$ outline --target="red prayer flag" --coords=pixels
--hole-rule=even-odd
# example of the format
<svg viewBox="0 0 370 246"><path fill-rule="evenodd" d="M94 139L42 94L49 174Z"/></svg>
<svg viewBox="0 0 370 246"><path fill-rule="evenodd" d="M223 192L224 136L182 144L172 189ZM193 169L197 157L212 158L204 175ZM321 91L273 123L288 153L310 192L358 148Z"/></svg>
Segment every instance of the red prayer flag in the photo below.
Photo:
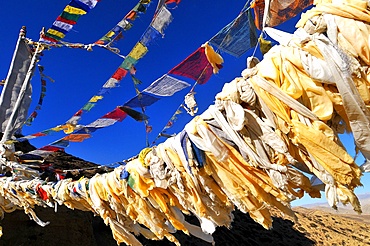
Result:
<svg viewBox="0 0 370 246"><path fill-rule="evenodd" d="M100 118L104 118L113 119L121 122L122 121L126 118L127 114L127 113L122 110L118 107L116 109L108 113L102 117Z"/></svg>
<svg viewBox="0 0 370 246"><path fill-rule="evenodd" d="M213 73L212 67L208 61L206 56L204 47L200 47L183 61L167 73L171 74L178 75L190 78L195 80L199 84L205 84L210 78Z"/></svg>
<svg viewBox="0 0 370 246"><path fill-rule="evenodd" d="M32 134L31 136L39 137L44 136L48 135L47 134L40 132L38 133Z"/></svg>
<svg viewBox="0 0 370 246"><path fill-rule="evenodd" d="M119 81L123 79L122 78L126 76L127 74L127 70L124 69L119 67L112 76L112 78L113 78Z"/></svg>
<svg viewBox="0 0 370 246"><path fill-rule="evenodd" d="M59 21L72 25L74 25L78 22L75 21L66 19L60 16L58 16L56 20Z"/></svg>
<svg viewBox="0 0 370 246"><path fill-rule="evenodd" d="M36 187L36 191L38 195L39 195L42 200L47 201L48 199L48 193L43 189L42 188L40 184L39 183Z"/></svg>
<svg viewBox="0 0 370 246"><path fill-rule="evenodd" d="M55 39L47 36L46 35L42 35L42 39L55 43L56 43L58 42L59 41Z"/></svg>
<svg viewBox="0 0 370 246"><path fill-rule="evenodd" d="M48 146L45 146L41 148L38 149L41 150L54 152L59 151L64 151L64 148L62 148L54 146L46 145Z"/></svg>
<svg viewBox="0 0 370 246"><path fill-rule="evenodd" d="M153 127L149 125L146 125L146 133L151 133L153 129Z"/></svg>
<svg viewBox="0 0 370 246"><path fill-rule="evenodd" d="M182 1L180 0L166 0L165 3L165 4L169 4L174 3L178 4Z"/></svg>
<svg viewBox="0 0 370 246"><path fill-rule="evenodd" d="M80 110L75 113L74 116L81 116L83 112L84 111L80 109Z"/></svg>
<svg viewBox="0 0 370 246"><path fill-rule="evenodd" d="M102 45L104 45L104 41L99 40L95 42L95 44Z"/></svg>
<svg viewBox="0 0 370 246"><path fill-rule="evenodd" d="M133 10L131 10L125 17L125 19L134 20L136 19L137 13Z"/></svg>
<svg viewBox="0 0 370 246"><path fill-rule="evenodd" d="M86 139L91 137L91 135L89 134L70 134L63 138L63 140L65 140L73 142L82 142Z"/></svg>

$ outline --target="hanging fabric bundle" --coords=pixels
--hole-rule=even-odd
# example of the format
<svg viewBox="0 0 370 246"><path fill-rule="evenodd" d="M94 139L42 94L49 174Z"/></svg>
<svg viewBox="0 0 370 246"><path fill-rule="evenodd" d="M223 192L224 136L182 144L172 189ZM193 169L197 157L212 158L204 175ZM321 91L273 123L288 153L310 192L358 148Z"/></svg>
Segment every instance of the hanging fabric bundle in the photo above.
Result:
<svg viewBox="0 0 370 246"><path fill-rule="evenodd" d="M187 112L189 114L192 116L194 116L197 112L198 110L197 103L196 103L194 95L195 95L195 92L189 92L185 97L185 102L186 108L184 105L184 108Z"/></svg>

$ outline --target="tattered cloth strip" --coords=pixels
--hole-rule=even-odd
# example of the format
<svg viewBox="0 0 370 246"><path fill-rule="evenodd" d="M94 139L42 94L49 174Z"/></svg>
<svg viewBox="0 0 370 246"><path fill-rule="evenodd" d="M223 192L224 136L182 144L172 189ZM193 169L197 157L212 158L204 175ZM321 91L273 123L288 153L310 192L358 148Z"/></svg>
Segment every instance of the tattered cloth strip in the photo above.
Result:
<svg viewBox="0 0 370 246"><path fill-rule="evenodd" d="M229 54L234 56L239 57L252 47L256 46L257 42L257 38L256 27L254 23L253 18L251 14L251 10L245 10L235 19L221 30L213 37L209 41L209 43L215 46L219 49Z"/></svg>
<svg viewBox="0 0 370 246"><path fill-rule="evenodd" d="M265 27L274 27L281 24L290 19L296 16L302 12L306 8L313 4L313 0L294 0L287 2L281 0L275 1L268 1L268 6L265 6L265 0L257 0L252 3L251 7L254 9L255 19L255 23L258 29L261 30ZM265 19L267 23L262 23Z"/></svg>
<svg viewBox="0 0 370 246"><path fill-rule="evenodd" d="M38 68L41 79L41 86L40 95L37 106L35 108L28 118L27 119L25 123L25 125L30 126L34 120L37 116L37 111L41 110L44 98L46 95L46 78L50 80L52 82L54 82L55 81L48 76L47 76L43 73L44 69L44 67L40 65L38 65Z"/></svg>
<svg viewBox="0 0 370 246"><path fill-rule="evenodd" d="M87 14L91 9L93 9L100 0L72 0L64 9L62 13L58 17L51 26L42 37L41 41L56 43L65 37L65 36L73 27L78 21L80 16Z"/></svg>

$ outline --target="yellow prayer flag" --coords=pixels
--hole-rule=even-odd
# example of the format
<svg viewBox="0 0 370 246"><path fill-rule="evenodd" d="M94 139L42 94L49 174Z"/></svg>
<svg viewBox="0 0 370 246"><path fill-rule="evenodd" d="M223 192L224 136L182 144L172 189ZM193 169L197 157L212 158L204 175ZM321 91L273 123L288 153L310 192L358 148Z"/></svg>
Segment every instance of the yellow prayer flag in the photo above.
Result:
<svg viewBox="0 0 370 246"><path fill-rule="evenodd" d="M88 101L90 102L94 102L94 103L102 99L104 97L102 96L94 96Z"/></svg>
<svg viewBox="0 0 370 246"><path fill-rule="evenodd" d="M83 15L87 13L87 12L81 9L67 5L64 10L66 12L70 14L81 15Z"/></svg>
<svg viewBox="0 0 370 246"><path fill-rule="evenodd" d="M65 34L61 32L57 31L53 29L48 29L47 33L51 34L52 35L56 36L60 38L64 38L65 36Z"/></svg>
<svg viewBox="0 0 370 246"><path fill-rule="evenodd" d="M138 42L131 51L128 55L129 56L135 59L135 60L139 60L141 58L148 52L148 48L142 44L143 43Z"/></svg>

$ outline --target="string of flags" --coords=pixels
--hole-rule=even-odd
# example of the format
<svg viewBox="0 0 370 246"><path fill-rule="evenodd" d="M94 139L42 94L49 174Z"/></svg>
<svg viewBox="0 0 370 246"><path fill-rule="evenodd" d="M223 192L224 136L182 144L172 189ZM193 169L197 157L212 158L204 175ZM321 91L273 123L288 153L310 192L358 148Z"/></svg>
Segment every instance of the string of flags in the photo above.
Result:
<svg viewBox="0 0 370 246"><path fill-rule="evenodd" d="M141 58L146 52L142 51L145 46L139 41L121 65L109 80L104 84L102 89L94 96L78 111L67 122L64 126L56 127L50 129L42 132L19 138L18 141L48 135L53 132L62 130L67 134L71 133L81 118L82 113L89 111L94 107L97 102L103 98L103 94L109 92L108 88L114 88L116 85L116 81L122 79L121 74L127 74L126 70L120 67L123 66L131 70L131 74L134 80L138 81L134 76L135 71L133 65L126 61L133 61ZM207 43L205 43L183 61L168 72L170 74L186 77L195 80L196 83L201 84L205 84L210 79L214 69L221 68L222 58L218 60L219 64L211 65L212 57L216 56L212 47ZM139 104L137 101L139 96L128 102L128 106L134 107L140 105L141 108L149 106L148 102L153 103L158 99L147 93L145 89L140 96L141 100ZM165 25L166 27L171 19L168 11L164 10L164 5L158 12L158 15L161 21L153 21L154 24L158 29L163 31ZM154 38L158 37L153 34L152 24L144 34L141 39L143 43L150 44ZM172 124L175 117L174 115L166 125L165 129L169 128ZM246 26L232 25L231 30L239 29L241 27L246 28ZM170 80L174 78L168 75L160 78ZM151 127L146 125L146 130L147 132L151 131ZM234 45L230 44L228 49L233 50ZM155 24L159 22L164 24ZM208 51L206 56L206 50ZM177 110L176 112L182 112Z"/></svg>
<svg viewBox="0 0 370 246"><path fill-rule="evenodd" d="M121 65L117 69L113 74L106 82L98 92L74 115L66 123L72 125L77 125L81 118L83 113L89 111L97 104L99 100L103 99L103 96L113 88L117 88L122 79L126 76L129 71L132 75L136 69L135 69L134 65L148 52L148 48L143 44L139 41L125 58ZM166 8L164 4L156 13L154 17L150 26L157 32L163 32L164 28L171 22L168 20L172 20L171 14ZM142 36L148 39L147 32Z"/></svg>
<svg viewBox="0 0 370 246"><path fill-rule="evenodd" d="M120 49L113 47L112 48L112 44L124 38L123 33L129 30L133 27L134 20L136 20L141 14L145 13L151 2L150 0L139 0L139 2L111 29L102 37L93 43L86 44L78 43L73 43L67 42L61 39L56 42L52 42L48 41L47 44L52 47L58 47L56 48L64 47L84 49L88 51L92 51L93 47L96 46L104 48L114 53L123 58L125 57L120 54ZM46 40L42 39L44 41Z"/></svg>
<svg viewBox="0 0 370 246"><path fill-rule="evenodd" d="M72 0L64 9L63 11L57 18L53 23L51 27L42 35L41 40L47 42L56 43L65 37L65 36L73 27L77 22L81 16L86 14L95 7L100 0Z"/></svg>
<svg viewBox="0 0 370 246"><path fill-rule="evenodd" d="M264 26L274 27L281 24L297 15L305 8L312 5L313 0L298 0L294 1L288 6L282 6L280 3L276 2L268 6L267 12L269 21L263 20L263 14L265 10L265 1L261 0L255 0L249 7L242 10L240 14L207 42L221 51L238 58L250 49L260 43L262 54L265 54L271 46L271 42L257 36L257 28L262 31ZM192 54L183 62L169 72L175 74L191 78L196 80L196 84L203 84L207 82L211 74L211 68L206 68L197 67L197 65L202 63L202 59L196 59L202 55L203 49L201 47ZM196 103L194 99L194 94L193 89L186 95L184 103L194 106L187 107L183 104L180 105L162 130L150 145L154 145L160 137L170 135L166 134L166 130L172 126L178 115L182 111L179 109L184 108L190 115L194 115L196 108ZM253 18L251 9L254 9L255 18ZM218 64L216 68L220 65Z"/></svg>
<svg viewBox="0 0 370 246"><path fill-rule="evenodd" d="M222 66L219 64L211 64L209 67L209 62L205 57L206 49L213 49L211 45L215 46L220 50L234 56L239 57L249 49L257 44L256 26L253 21L252 13L249 8L240 13L237 18L226 26L213 37L203 46L199 48L182 62L168 72L167 79L169 74L187 77L195 80L197 84L204 84L208 81L214 70L218 71ZM111 88L115 88L126 75L130 73L135 83L136 78L134 75L136 71L135 65L148 51L148 47L158 38L163 36L164 31L173 19L171 13L165 5L173 3L177 4L181 1L164 1L164 5L158 4L155 16L150 25L116 71L106 82L100 90L79 110L64 124L38 133L33 134L17 139L19 141L48 135L62 130L68 135L78 128L78 122L81 118L82 114L91 110L96 104ZM128 30L132 25L127 21L136 19L138 13L145 13L144 7L151 1L139 1L139 3L110 31L96 42L96 44L110 46L120 35L123 30ZM157 99L144 91L140 95L140 103L141 107L145 107L145 104L154 103ZM178 109L170 120L166 125L164 130L170 127L177 114L182 111ZM151 126L146 125L146 131L149 132L152 130ZM132 104L139 99L133 98L131 102L126 102ZM253 8L259 9L255 4L251 4ZM285 16L282 21L289 20ZM270 12L274 10L270 5Z"/></svg>
<svg viewBox="0 0 370 246"><path fill-rule="evenodd" d="M210 44L218 48L217 49L236 57L240 57L251 48L256 45L258 41L256 31L256 27L254 24L250 8L247 8L242 10L240 14L232 21L222 29L208 41L194 52L178 65L169 71L169 73L187 77L191 79L195 80L195 84L190 91L185 97L184 101L177 109L170 119L150 145L154 145L159 138L169 136L166 132L168 128L172 127L177 118L177 115L181 113L181 108L185 109L185 111L193 117L197 112L197 105L194 96L194 87L198 84L205 84L210 78L213 73L217 73L222 66L223 58L217 58L217 55Z"/></svg>
<svg viewBox="0 0 370 246"><path fill-rule="evenodd" d="M133 26L132 21L136 19L139 13L145 13L146 9L149 5L151 1L147 0L140 0L130 12L112 29L95 43L101 46L111 48L110 46L113 41L117 40L122 35L122 31L127 31ZM98 101L103 99L105 94L109 93L112 88L118 87L119 82L122 78L121 76L122 74L116 71L111 77L94 96L92 96L86 104L80 109L67 121L65 125L71 126L76 126L81 118L83 113L91 110L98 102Z"/></svg>
<svg viewBox="0 0 370 246"><path fill-rule="evenodd" d="M111 126L117 122L121 122L128 116L137 121L145 121L149 117L133 109L136 108L146 107L159 100L165 97L169 97L178 92L190 86L190 84L167 75L165 75L155 81L145 89L138 95L129 100L124 104L117 107L103 116L89 124L84 126L79 126L77 130L54 142L29 153L45 156L51 152L62 151L69 146L70 142L82 142L91 137L91 134L97 130ZM140 98L140 95L145 95L144 98Z"/></svg>
<svg viewBox="0 0 370 246"><path fill-rule="evenodd" d="M78 122L81 120L83 113L88 112L97 104L99 100L102 100L105 94L109 93L110 90L117 87L124 76L125 77L128 71L122 67L128 68L131 74L134 74L135 68L133 65L134 61L137 63L137 60L141 58L144 54L142 50L146 50L145 53L147 52L147 48L138 42L120 66L95 95L91 97L89 101L70 118L65 124L61 125L33 134L28 135L17 139L17 141L22 141L32 139L43 136L49 135L55 132L63 131L67 134L73 132L74 128L78 127ZM146 41L143 43L149 44L157 37L160 35L154 35L152 34L163 32L170 22L166 18L172 19L170 12L166 10L165 5L158 5L158 8L150 26L149 27L142 36L142 40ZM150 1L140 1L139 3L143 4L144 3L148 4ZM155 26L158 30L158 31L154 28ZM127 14L126 17L127 20Z"/></svg>
<svg viewBox="0 0 370 246"><path fill-rule="evenodd" d="M95 44L105 47L105 46L110 47L113 42L119 40L123 38L122 32L125 31L129 30L133 26L132 21L133 21L137 18L140 13L146 13L147 8L151 2L150 0L140 0L130 12L126 15L125 15L123 19L119 21L115 27L113 28L97 41L96 40Z"/></svg>

